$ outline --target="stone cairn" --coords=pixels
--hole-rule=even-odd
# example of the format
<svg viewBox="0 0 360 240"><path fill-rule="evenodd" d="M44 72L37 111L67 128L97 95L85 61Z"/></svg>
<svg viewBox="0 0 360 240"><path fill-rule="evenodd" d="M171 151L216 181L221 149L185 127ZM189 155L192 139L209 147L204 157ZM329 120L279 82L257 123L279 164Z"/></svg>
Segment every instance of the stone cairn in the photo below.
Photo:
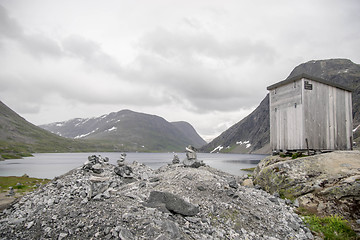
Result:
<svg viewBox="0 0 360 240"><path fill-rule="evenodd" d="M102 170L102 165L109 162L109 158L107 157L103 158L99 155L100 156L93 155L91 156L89 156L87 161L84 164L82 168L87 171L90 171L96 174L100 174L104 172L103 168Z"/></svg>
<svg viewBox="0 0 360 240"><path fill-rule="evenodd" d="M197 152L196 148L190 145L189 146L185 148L186 152L186 159L183 160L183 164L186 168L187 167L197 168L201 166L205 166L205 163L201 160L199 160L197 159L196 150Z"/></svg>
<svg viewBox="0 0 360 240"><path fill-rule="evenodd" d="M13 187L9 187L9 191L6 195L6 196L11 197L15 195L15 193Z"/></svg>
<svg viewBox="0 0 360 240"><path fill-rule="evenodd" d="M180 162L180 160L177 154L174 154L173 161L172 159L172 164L179 164Z"/></svg>
<svg viewBox="0 0 360 240"><path fill-rule="evenodd" d="M121 177L126 178L132 179L134 177L132 168L125 163L126 153L122 153L119 160L117 160L118 167L115 167L114 172Z"/></svg>

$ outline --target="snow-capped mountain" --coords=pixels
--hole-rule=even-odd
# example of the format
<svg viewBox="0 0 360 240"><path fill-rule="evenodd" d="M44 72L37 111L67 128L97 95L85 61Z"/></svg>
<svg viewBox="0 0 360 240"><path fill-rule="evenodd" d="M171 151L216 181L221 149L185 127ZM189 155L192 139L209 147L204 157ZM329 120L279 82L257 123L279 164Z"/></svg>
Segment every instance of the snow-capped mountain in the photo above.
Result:
<svg viewBox="0 0 360 240"><path fill-rule="evenodd" d="M181 122L171 123L158 116L135 112L128 110L123 110L118 112L114 112L97 117L82 119L84 118L77 118L62 122L57 122L44 125L40 125L40 127L47 130L64 137L76 139L89 139L100 140L106 142L112 142L126 146L132 150L145 151L182 151L186 146L190 144L196 147L201 147L207 143L201 138L190 124L185 122Z"/></svg>

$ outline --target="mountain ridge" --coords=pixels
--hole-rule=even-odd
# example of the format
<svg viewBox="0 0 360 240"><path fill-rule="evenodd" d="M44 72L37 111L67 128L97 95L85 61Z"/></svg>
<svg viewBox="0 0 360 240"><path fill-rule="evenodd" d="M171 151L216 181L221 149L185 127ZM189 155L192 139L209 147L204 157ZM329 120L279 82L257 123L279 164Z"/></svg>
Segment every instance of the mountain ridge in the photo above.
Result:
<svg viewBox="0 0 360 240"><path fill-rule="evenodd" d="M172 151L177 151L182 150L189 144L199 148L207 143L197 134L195 129L188 122L179 122L171 123L159 116L137 112L126 109L116 112L112 112L98 117L86 118L76 118L65 121L41 125L42 128L62 136L75 139L90 139L110 142L117 142L121 144L137 146L140 150L149 151L161 151L165 150Z"/></svg>
<svg viewBox="0 0 360 240"><path fill-rule="evenodd" d="M18 158L26 156L31 156L31 153L38 152L65 152L88 151L96 151L99 147L110 150L109 146L103 145L101 143L84 141L77 141L61 137L34 125L26 120L2 102L0 100L0 159L5 158Z"/></svg>

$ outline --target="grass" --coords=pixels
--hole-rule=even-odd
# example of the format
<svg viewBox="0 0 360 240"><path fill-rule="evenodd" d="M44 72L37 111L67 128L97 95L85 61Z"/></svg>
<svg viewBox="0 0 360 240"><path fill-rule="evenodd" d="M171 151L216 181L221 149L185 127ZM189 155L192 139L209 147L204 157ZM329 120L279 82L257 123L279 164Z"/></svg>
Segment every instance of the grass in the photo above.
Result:
<svg viewBox="0 0 360 240"><path fill-rule="evenodd" d="M348 222L341 217L336 215L329 216L323 217L319 217L315 215L311 215L309 216L305 216L304 219L305 222L311 230L318 233L323 239L328 240L353 240L358 239L356 234L351 228Z"/></svg>
<svg viewBox="0 0 360 240"><path fill-rule="evenodd" d="M254 168L247 168L239 169L243 171L253 172L254 171L256 167L252 167Z"/></svg>
<svg viewBox="0 0 360 240"><path fill-rule="evenodd" d="M23 193L35 190L39 184L45 184L51 180L47 179L32 178L24 176L20 177L11 176L7 176L5 177L0 177L0 192L5 192L9 190L9 187L13 187L14 190L18 190L15 192L22 193Z"/></svg>

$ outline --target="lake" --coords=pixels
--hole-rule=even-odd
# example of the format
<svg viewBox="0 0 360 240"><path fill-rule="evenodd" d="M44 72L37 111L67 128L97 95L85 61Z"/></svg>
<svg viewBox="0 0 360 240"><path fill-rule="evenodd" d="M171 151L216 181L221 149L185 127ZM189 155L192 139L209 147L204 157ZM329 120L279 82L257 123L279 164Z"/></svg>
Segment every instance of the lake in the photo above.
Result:
<svg viewBox="0 0 360 240"><path fill-rule="evenodd" d="M81 166L87 159L91 155L100 155L103 157L108 157L111 163L117 165L116 161L120 158L120 152L103 152L99 153L41 153L33 154L35 157L26 157L22 159L15 159L0 161L0 176L23 176L25 173L31 177L43 178L47 178L51 179L55 177L63 174L74 168ZM258 162L268 155L242 154L223 154L219 153L215 154L205 153L198 153L197 158L204 161L207 165L231 174L241 176L249 172L239 170L245 168L251 168L256 166ZM131 153L127 153L126 162L131 163L135 161L145 164L154 169L156 169L171 162L175 153ZM186 158L185 153L176 153L181 161Z"/></svg>

